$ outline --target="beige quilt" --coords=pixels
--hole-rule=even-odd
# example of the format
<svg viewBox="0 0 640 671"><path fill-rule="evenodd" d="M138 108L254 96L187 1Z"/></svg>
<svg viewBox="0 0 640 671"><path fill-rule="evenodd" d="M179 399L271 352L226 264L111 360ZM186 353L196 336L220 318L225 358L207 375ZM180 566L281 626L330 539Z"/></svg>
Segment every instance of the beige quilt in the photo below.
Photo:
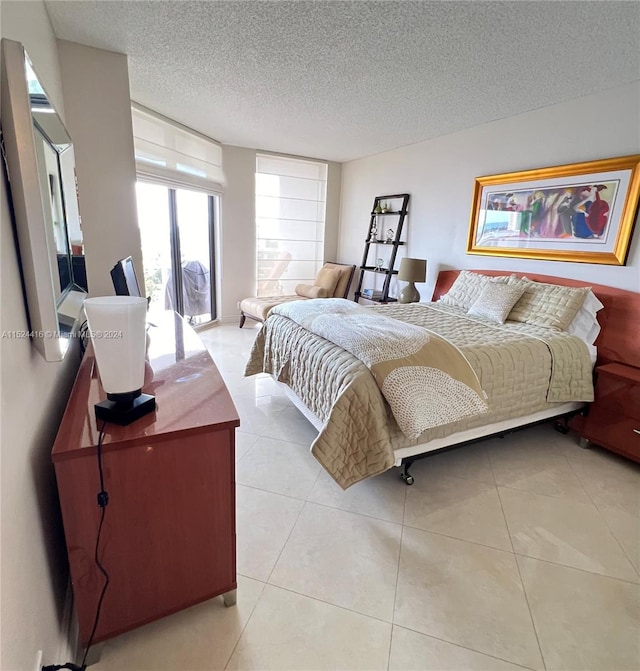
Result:
<svg viewBox="0 0 640 671"><path fill-rule="evenodd" d="M311 332L341 347L355 356L367 367L388 404L401 432L410 439L416 439L425 430L486 412L488 408L476 374L466 359L456 347L428 329L378 314L351 301L338 298L329 301L320 299L287 303L273 308L272 313L286 317Z"/></svg>
<svg viewBox="0 0 640 671"><path fill-rule="evenodd" d="M427 429L415 440L408 439L399 428L369 369L353 354L281 314L271 314L257 336L245 374L268 372L287 385L324 424L311 448L312 453L343 488L390 468L395 462L394 449L422 443L465 429L511 418L527 415L565 401L590 401L593 397L591 362L587 348L579 339L557 330L512 323L500 325L466 315L463 309L437 304L412 304L362 308L374 315L382 315L434 331L457 347L472 366L488 399L491 412Z"/></svg>

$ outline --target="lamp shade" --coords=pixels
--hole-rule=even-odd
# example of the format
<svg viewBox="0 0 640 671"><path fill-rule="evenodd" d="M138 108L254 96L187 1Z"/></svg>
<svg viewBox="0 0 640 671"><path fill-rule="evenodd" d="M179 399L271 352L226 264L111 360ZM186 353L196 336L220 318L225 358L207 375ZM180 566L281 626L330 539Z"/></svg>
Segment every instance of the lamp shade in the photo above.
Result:
<svg viewBox="0 0 640 671"><path fill-rule="evenodd" d="M422 259L408 258L401 258L401 261L397 278L402 281L413 282L424 282L426 278L426 260Z"/></svg>
<svg viewBox="0 0 640 671"><path fill-rule="evenodd" d="M147 301L144 297L124 296L109 296L85 299L84 304L88 325L103 388L108 395L127 394L141 390L144 380L146 337L145 323L146 319Z"/></svg>

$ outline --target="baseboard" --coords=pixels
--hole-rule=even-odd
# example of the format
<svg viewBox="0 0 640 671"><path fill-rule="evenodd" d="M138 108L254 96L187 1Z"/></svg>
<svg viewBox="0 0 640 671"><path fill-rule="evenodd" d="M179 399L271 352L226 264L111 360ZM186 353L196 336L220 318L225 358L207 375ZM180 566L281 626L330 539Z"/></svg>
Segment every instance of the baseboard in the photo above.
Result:
<svg viewBox="0 0 640 671"><path fill-rule="evenodd" d="M77 655L77 648L79 636L79 629L73 606L73 591L71 581L69 579L67 586L61 624L59 648L57 652L57 659L64 660L75 660Z"/></svg>
<svg viewBox="0 0 640 671"><path fill-rule="evenodd" d="M223 323L234 323L238 325L239 325L240 319L240 314L238 313L237 315L227 316L218 318L218 322Z"/></svg>

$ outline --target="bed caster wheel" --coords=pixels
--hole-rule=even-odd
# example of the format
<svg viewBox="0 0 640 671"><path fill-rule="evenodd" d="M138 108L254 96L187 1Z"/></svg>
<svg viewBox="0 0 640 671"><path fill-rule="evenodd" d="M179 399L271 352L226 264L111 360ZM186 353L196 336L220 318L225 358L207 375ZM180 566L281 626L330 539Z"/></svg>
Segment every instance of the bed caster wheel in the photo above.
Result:
<svg viewBox="0 0 640 671"><path fill-rule="evenodd" d="M554 423L554 426L555 430L564 435L568 434L569 428L566 423L565 421L559 421Z"/></svg>
<svg viewBox="0 0 640 671"><path fill-rule="evenodd" d="M407 486L413 485L414 483L414 476L410 475L401 474L401 477Z"/></svg>

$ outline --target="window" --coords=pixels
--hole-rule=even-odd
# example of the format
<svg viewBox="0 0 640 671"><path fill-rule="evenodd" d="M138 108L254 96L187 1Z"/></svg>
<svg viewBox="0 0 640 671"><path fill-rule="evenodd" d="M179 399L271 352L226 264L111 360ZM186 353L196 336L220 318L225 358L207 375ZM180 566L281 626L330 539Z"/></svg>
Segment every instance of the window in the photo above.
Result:
<svg viewBox="0 0 640 671"><path fill-rule="evenodd" d="M293 294L298 283L312 283L323 262L326 198L327 164L269 155L258 155L256 159L256 239L257 261L257 296L267 296Z"/></svg>
<svg viewBox="0 0 640 671"><path fill-rule="evenodd" d="M173 310L187 317L193 325L203 324L216 318L215 265L215 226L224 176L222 170L221 149L219 144L146 109L134 106L132 113L137 174L139 179L136 189L143 258L145 290L150 300L150 312Z"/></svg>
<svg viewBox="0 0 640 671"><path fill-rule="evenodd" d="M173 310L186 317L192 325L201 325L216 318L214 234L216 199L213 195L186 189L174 189L162 184L138 181L136 187L138 215L141 237L146 295L150 298L150 318L159 311Z"/></svg>
<svg viewBox="0 0 640 671"><path fill-rule="evenodd" d="M134 106L132 110L132 116L136 164L138 175L164 183L212 192L220 192L224 183L224 174L222 168L222 150L218 143L140 106Z"/></svg>

